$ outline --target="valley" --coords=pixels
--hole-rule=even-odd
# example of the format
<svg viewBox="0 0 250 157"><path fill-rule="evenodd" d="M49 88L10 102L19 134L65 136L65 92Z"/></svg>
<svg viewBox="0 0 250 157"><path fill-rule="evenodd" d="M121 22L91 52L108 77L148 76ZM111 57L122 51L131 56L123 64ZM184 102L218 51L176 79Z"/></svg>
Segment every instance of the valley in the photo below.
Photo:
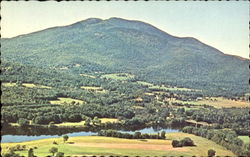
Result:
<svg viewBox="0 0 250 157"><path fill-rule="evenodd" d="M2 73L0 77L2 82L1 87L2 92L1 99L1 123L2 127L1 134L7 140L1 143L2 150L1 155L5 157L18 154L26 156L31 148L36 156L47 156L52 148L67 155L119 155L138 156L149 155L162 156L166 155L181 156L207 156L208 149L216 150L216 156L250 155L250 145L247 137L250 133L249 117L250 102L249 104L248 65L249 60L224 54L216 49L193 38L179 38L168 34L147 23L116 18L111 18L106 20L96 19L89 19L66 26L52 28L13 38L1 38L1 67ZM21 141L15 141L15 136L20 137ZM193 141L194 145L184 145ZM62 141L67 134L69 139Z"/></svg>

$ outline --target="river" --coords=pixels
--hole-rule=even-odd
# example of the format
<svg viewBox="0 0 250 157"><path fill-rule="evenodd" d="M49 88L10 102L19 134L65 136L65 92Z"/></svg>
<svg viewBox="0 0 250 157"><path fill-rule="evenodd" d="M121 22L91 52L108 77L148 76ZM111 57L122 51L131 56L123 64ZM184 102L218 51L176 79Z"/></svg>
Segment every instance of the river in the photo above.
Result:
<svg viewBox="0 0 250 157"><path fill-rule="evenodd" d="M35 140L42 139L53 138L62 137L62 135L41 135L37 136L23 135L3 135L2 138L1 143L5 143L20 142L30 141ZM151 128L146 128L138 130L132 131L119 131L125 133L130 133L132 134L137 131L143 133L149 133L147 134L162 132L160 131L165 131L167 133L175 132L179 132L179 130L177 129L169 129L171 128L163 129L157 129L157 130L150 127ZM79 136L86 136L97 135L97 132L87 131L83 131L79 132L68 133L66 134L70 137Z"/></svg>

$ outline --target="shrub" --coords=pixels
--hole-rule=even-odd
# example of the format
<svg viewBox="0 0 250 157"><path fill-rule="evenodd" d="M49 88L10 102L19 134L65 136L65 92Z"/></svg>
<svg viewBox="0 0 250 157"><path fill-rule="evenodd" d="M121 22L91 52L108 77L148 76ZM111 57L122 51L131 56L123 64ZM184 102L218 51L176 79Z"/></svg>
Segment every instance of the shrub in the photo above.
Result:
<svg viewBox="0 0 250 157"><path fill-rule="evenodd" d="M215 156L216 151L212 149L209 149L208 152L208 156L211 157Z"/></svg>
<svg viewBox="0 0 250 157"><path fill-rule="evenodd" d="M183 147L184 146L194 146L194 143L192 139L188 137L186 137L180 141Z"/></svg>
<svg viewBox="0 0 250 157"><path fill-rule="evenodd" d="M173 140L172 142L172 146L175 147L182 147L181 143L177 140Z"/></svg>

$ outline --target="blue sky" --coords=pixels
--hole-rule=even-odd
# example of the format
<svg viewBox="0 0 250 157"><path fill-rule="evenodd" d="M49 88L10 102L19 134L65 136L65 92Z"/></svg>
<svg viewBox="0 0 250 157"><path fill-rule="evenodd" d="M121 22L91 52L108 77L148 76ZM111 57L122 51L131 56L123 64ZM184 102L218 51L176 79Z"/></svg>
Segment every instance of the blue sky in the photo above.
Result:
<svg viewBox="0 0 250 157"><path fill-rule="evenodd" d="M1 2L1 14L2 18L1 23L1 33L2 37L11 37L36 31L55 26L59 26L66 25L89 18L93 17L105 19L112 17L119 17L132 20L140 20L151 24L172 35L182 37L194 37L205 43L218 49L225 53L236 55L248 58L249 54L249 31L248 27L249 13L249 2L245 1L241 2L232 2L228 1L220 2L209 2L191 1L187 2L183 1L157 1L147 2L143 1L139 2L132 1L128 2L109 2L105 1L101 2L80 2L57 2L53 1L49 2L19 2L11 1L13 2Z"/></svg>

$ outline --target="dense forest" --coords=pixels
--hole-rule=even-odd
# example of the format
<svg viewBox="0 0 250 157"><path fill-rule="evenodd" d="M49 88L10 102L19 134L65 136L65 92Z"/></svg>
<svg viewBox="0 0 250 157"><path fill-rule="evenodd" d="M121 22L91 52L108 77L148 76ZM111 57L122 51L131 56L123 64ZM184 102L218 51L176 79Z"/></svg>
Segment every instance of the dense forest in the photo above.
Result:
<svg viewBox="0 0 250 157"><path fill-rule="evenodd" d="M117 18L112 18L105 20L92 18L66 26L60 27L55 27L40 31L7 39L1 39L1 43L2 59L7 61L20 63L41 68L54 69L59 69L63 71L69 71L75 74L100 72L111 73L120 73L122 72L134 74L138 79L152 83L170 85L180 87L185 87L197 89L201 89L208 94L216 96L239 96L249 91L248 81L248 68L249 60L234 56L227 55L212 47L205 44L194 38L189 37L185 38L181 38L173 36L149 24L139 21L134 21Z"/></svg>

